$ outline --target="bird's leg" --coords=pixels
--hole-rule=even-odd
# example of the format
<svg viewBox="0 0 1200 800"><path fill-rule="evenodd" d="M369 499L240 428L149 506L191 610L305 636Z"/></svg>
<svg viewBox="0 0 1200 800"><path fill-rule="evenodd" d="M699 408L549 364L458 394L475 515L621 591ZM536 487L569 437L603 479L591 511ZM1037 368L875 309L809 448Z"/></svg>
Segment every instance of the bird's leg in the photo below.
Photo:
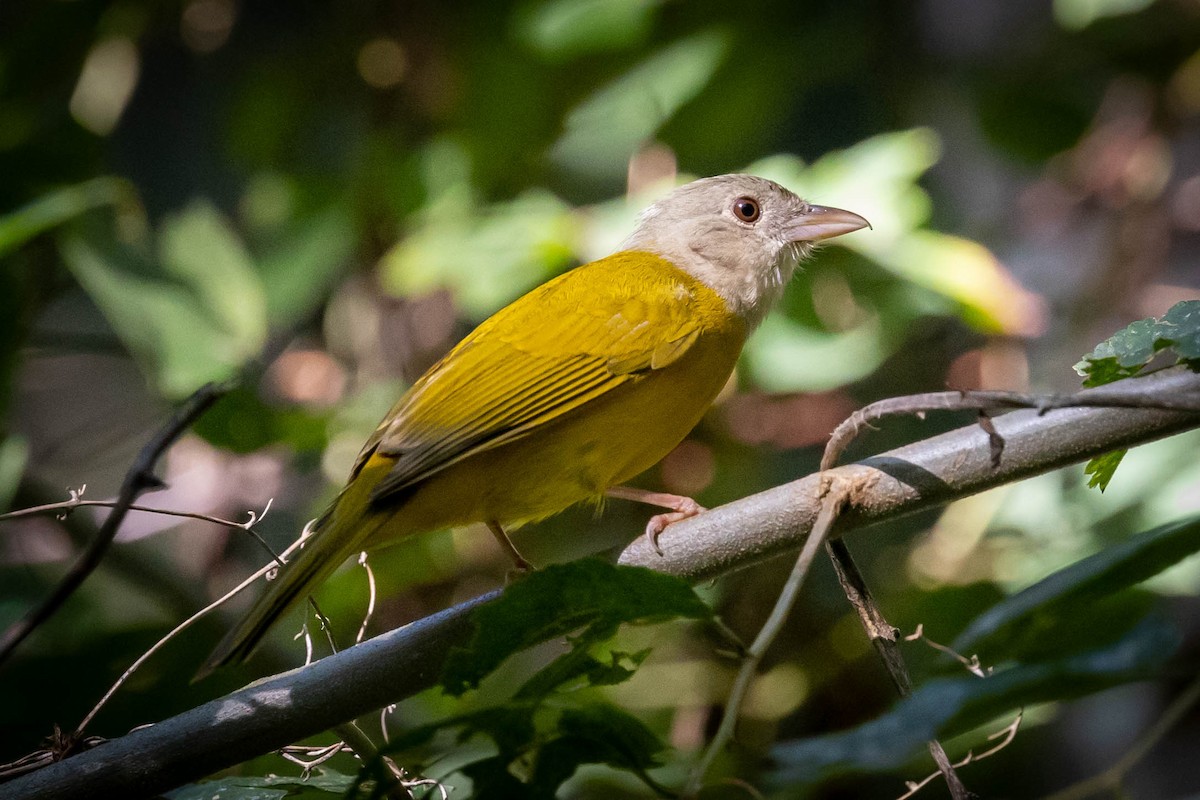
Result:
<svg viewBox="0 0 1200 800"><path fill-rule="evenodd" d="M496 540L512 560L517 570L521 572L528 572L533 568L521 555L515 547L501 525L495 521L488 521L486 524Z"/></svg>
<svg viewBox="0 0 1200 800"><path fill-rule="evenodd" d="M698 515L706 510L693 499L688 497L624 486L616 486L608 489L605 494L610 497L635 501L669 509L670 513L654 515L648 522L645 532L656 552L661 556L663 552L659 544L659 536L668 525Z"/></svg>

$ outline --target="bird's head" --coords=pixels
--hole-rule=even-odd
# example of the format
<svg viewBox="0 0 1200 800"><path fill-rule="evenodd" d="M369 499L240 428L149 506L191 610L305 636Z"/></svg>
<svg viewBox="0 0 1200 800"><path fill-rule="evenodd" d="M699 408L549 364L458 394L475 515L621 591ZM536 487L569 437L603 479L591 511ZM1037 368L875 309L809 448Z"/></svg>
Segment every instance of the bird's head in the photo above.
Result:
<svg viewBox="0 0 1200 800"><path fill-rule="evenodd" d="M716 291L751 327L758 324L777 300L800 260L809 254L817 242L869 226L867 220L857 214L841 209L812 205L773 181L745 174L729 174L697 180L676 189L643 212L638 228L624 244L624 249L650 251L680 267Z"/></svg>

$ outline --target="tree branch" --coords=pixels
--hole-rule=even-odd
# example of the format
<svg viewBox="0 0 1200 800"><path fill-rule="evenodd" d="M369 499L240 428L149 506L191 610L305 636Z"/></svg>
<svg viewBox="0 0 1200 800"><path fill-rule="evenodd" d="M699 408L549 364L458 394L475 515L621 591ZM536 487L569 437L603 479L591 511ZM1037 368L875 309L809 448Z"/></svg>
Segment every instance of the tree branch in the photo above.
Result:
<svg viewBox="0 0 1200 800"><path fill-rule="evenodd" d="M1000 463L993 468L987 433L974 424L837 468L838 476L855 477L861 488L834 526L835 535L924 510L1118 449L1141 444L1200 425L1200 412L1107 407L1119 392L1138 398L1149 396L1200 405L1200 374L1178 367L1080 392L1075 398L1083 403L1091 392L1104 392L1105 407L1068 407L1042 413L1035 409L1019 410L994 418L995 427L1006 443ZM700 583L794 550L801 546L820 509L820 472L713 509L667 528L658 538L665 555L659 556L644 536L634 540L621 556L621 563L644 565Z"/></svg>
<svg viewBox="0 0 1200 800"><path fill-rule="evenodd" d="M839 582L890 676L899 695L905 698L912 693L912 681L897 643L897 630L888 623L843 539L824 542ZM953 800L965 800L969 795L939 740L935 738L928 741L928 747L940 774L944 776Z"/></svg>
<svg viewBox="0 0 1200 800"><path fill-rule="evenodd" d="M838 535L1077 462L1116 448L1136 445L1200 426L1199 413L1146 409L1076 407L1039 414L1037 410L1014 411L993 421L1007 444L1000 465L992 467L986 434L975 424L821 474L815 474L745 498L668 527L660 538L665 555L659 557L646 537L639 537L621 554L620 563L648 566L699 582L803 546L821 508L822 480L845 480L855 487L833 530ZM352 647L301 669L274 676L145 729L141 729L3 785L5 798L133 797L164 791L317 733L434 685L447 651L470 636L472 610L498 596L494 592ZM1119 390L1176 399L1200 397L1200 375L1178 368L1103 387L1107 395Z"/></svg>

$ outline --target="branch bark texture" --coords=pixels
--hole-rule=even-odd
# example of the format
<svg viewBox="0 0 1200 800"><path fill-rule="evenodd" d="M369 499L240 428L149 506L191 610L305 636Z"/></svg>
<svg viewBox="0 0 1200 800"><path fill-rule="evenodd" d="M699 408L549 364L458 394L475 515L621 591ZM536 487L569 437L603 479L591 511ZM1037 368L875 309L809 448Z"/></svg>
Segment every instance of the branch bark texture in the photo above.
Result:
<svg viewBox="0 0 1200 800"><path fill-rule="evenodd" d="M0 786L5 798L140 797L153 795L306 737L428 688L435 682L447 652L471 634L470 613L496 596L493 592L299 669L278 675ZM1200 426L1200 413L1147 408L1073 408L1016 411L993 420L1006 444L998 467L993 467L987 434L975 424L829 471L825 476L854 486L834 531L840 535L1124 447L1129 447ZM822 476L812 475L737 501L668 527L659 539L665 555L659 556L645 537L639 537L621 554L620 563L647 566L700 582L801 547L820 512ZM1200 375L1177 368L1103 387L1106 396L1118 391L1200 402Z"/></svg>

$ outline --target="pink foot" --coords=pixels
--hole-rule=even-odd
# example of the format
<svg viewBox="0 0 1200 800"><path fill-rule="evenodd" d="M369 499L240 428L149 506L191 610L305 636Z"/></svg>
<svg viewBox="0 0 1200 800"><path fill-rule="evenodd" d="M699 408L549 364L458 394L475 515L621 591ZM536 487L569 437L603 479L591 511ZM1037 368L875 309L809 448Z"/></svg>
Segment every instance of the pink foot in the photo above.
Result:
<svg viewBox="0 0 1200 800"><path fill-rule="evenodd" d="M648 522L645 533L649 539L656 553L660 556L665 556L659 542L659 538L661 534L669 525L697 515L707 510L691 498L679 497L679 501L674 512L655 515Z"/></svg>
<svg viewBox="0 0 1200 800"><path fill-rule="evenodd" d="M632 500L670 509L670 513L654 515L646 526L645 533L658 555L663 557L664 553L659 543L659 536L669 525L697 515L707 510L692 498L665 493L654 492L630 487L619 486L610 488L606 493L611 497Z"/></svg>

